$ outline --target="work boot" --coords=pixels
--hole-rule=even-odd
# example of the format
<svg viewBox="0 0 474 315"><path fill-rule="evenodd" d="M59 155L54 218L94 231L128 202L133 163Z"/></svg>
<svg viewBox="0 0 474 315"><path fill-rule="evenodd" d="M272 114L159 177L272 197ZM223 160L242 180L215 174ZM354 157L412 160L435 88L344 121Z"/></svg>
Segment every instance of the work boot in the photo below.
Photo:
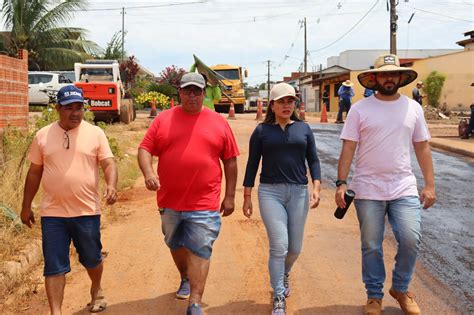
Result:
<svg viewBox="0 0 474 315"><path fill-rule="evenodd" d="M373 298L369 298L364 308L364 314L367 315L381 315L382 309L382 299Z"/></svg>
<svg viewBox="0 0 474 315"><path fill-rule="evenodd" d="M414 299L414 295L411 293L407 291L408 292L401 292L395 291L392 287L389 291L389 292L392 297L396 299L405 315L420 315L421 313L419 308L417 304Z"/></svg>

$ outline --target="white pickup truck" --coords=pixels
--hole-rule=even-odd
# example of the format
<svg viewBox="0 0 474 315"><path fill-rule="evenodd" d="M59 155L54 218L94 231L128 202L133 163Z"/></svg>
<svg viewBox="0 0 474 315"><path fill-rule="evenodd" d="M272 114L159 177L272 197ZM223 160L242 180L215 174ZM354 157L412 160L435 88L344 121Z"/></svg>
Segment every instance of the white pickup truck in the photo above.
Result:
<svg viewBox="0 0 474 315"><path fill-rule="evenodd" d="M69 85L74 83L66 75L62 73L52 72L46 72L42 71L32 72L30 71L28 74L29 96L29 105L48 105L49 101L49 96L40 90L53 90L57 91L64 86Z"/></svg>

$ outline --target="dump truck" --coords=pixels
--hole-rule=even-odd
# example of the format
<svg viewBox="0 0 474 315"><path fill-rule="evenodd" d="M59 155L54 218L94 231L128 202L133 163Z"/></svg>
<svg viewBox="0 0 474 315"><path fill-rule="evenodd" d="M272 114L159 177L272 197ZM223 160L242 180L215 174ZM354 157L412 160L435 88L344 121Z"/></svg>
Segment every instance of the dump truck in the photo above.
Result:
<svg viewBox="0 0 474 315"><path fill-rule="evenodd" d="M76 80L75 86L79 88L83 91L84 97L93 113L96 121L112 122L117 121L128 124L135 119L136 115L132 99L125 97L125 92L120 73L118 60L86 60L86 63L75 63L74 67Z"/></svg>
<svg viewBox="0 0 474 315"><path fill-rule="evenodd" d="M192 68L197 68L198 72L205 75L212 86L216 85L220 86L222 97L220 101L214 100L214 106L216 111L222 113L228 113L229 111L231 102L234 103L234 108L236 113L242 113L246 110L248 110L245 94L243 81L243 77L248 75L247 70L242 71L242 67L238 66L233 66L225 64L221 64L209 67L195 55L193 55L194 59L194 64Z"/></svg>
<svg viewBox="0 0 474 315"><path fill-rule="evenodd" d="M224 93L220 101L215 101L214 105L217 112L227 113L230 107L230 103L233 102L234 104L236 114L237 113L243 113L245 109L246 105L246 100L243 79L244 76L247 77L247 70L242 71L242 67L238 66L234 66L226 64L219 64L209 67L223 78L220 80L223 84L222 88Z"/></svg>

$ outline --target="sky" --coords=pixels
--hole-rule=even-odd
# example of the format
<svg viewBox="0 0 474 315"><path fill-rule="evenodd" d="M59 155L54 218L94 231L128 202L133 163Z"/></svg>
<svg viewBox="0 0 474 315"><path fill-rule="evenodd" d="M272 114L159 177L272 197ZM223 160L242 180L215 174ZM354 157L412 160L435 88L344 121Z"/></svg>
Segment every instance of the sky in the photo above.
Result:
<svg viewBox="0 0 474 315"><path fill-rule="evenodd" d="M252 86L266 81L269 59L271 80L278 81L293 71L301 70L304 56L304 30L302 21L306 18L308 56L307 61L308 72L319 68L320 63L325 68L327 57L338 55L345 50L358 49L389 49L389 17L386 0L267 0L263 1L235 0L135 1L99 1L89 0L88 10L76 12L69 25L88 29L88 38L105 48L115 32L122 30L122 7L125 8L124 26L125 30L125 49L128 55L135 55L139 63L157 75L167 66L174 65L187 69L192 65L194 53L209 66L222 63L242 66L248 70L247 83ZM399 0L397 43L398 49L461 49L455 42L464 39L463 33L474 29L474 0Z"/></svg>

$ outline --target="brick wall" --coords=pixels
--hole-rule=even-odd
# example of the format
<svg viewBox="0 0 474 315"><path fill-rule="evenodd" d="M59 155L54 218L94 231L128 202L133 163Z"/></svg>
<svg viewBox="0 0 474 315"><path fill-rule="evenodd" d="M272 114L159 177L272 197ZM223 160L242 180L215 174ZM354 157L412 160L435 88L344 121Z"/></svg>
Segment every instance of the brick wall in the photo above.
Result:
<svg viewBox="0 0 474 315"><path fill-rule="evenodd" d="M28 111L28 54L26 50L21 50L18 55L18 58L14 58L3 55L0 55L0 134L5 127L9 126L23 129L27 129Z"/></svg>

